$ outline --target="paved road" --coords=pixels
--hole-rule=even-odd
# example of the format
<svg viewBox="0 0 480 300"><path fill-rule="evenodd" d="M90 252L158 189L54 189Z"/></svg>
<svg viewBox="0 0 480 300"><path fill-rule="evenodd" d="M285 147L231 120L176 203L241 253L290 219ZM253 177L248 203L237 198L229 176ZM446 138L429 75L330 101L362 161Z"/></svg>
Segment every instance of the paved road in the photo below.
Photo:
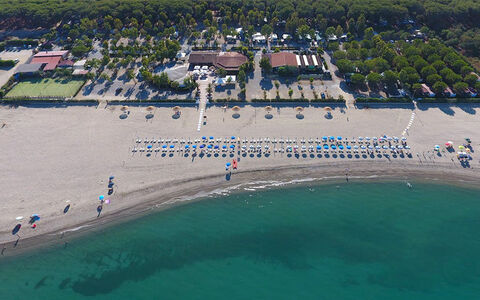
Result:
<svg viewBox="0 0 480 300"><path fill-rule="evenodd" d="M347 107L352 107L354 102L354 98L352 94L342 89L342 87L346 88L344 80L336 75L336 73L338 70L337 66L331 63L331 56L326 52L321 56L326 62L329 70L332 76L332 80L328 80L324 81L327 88L327 93L335 98L342 94L345 99L345 103Z"/></svg>

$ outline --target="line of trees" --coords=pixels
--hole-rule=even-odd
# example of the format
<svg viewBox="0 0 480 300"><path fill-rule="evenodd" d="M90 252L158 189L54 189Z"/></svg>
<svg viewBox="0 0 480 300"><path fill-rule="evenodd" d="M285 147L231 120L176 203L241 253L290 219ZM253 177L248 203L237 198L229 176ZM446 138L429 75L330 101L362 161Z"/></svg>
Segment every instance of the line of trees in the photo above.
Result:
<svg viewBox="0 0 480 300"><path fill-rule="evenodd" d="M201 1L185 0L178 0L174 1L166 0L92 0L45 0L41 1L31 0L18 1L0 0L0 18L4 26L14 26L13 18L19 18L26 24L32 27L39 26L51 26L61 20L78 20L85 16L92 19L109 15L115 16L121 20L133 17L144 22L149 21L153 27L159 20L168 25L162 18L162 14L169 16L168 22L174 22L180 27L187 25L192 18L197 21L212 19L213 15L222 17L227 24L259 25L263 23L264 18L275 21L286 21L286 28L297 28L305 22L312 26L327 28L326 23L335 22L342 25L348 23L350 19L357 21L363 16L371 23L385 21L401 21L409 17L414 17L419 21L436 28L447 28L454 24L463 24L472 27L480 25L480 3L476 0L316 0L283 0L275 1L253 0L249 1L231 0Z"/></svg>

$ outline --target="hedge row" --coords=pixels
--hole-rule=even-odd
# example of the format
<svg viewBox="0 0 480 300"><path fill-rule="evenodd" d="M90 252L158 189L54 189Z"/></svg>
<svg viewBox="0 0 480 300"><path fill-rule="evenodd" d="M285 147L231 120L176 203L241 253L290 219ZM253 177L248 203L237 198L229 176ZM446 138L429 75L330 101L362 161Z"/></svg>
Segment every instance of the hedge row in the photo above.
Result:
<svg viewBox="0 0 480 300"><path fill-rule="evenodd" d="M276 98L272 99L252 99L251 102L273 102L271 103L278 102L316 102L333 103L331 102L340 103L345 103L344 99L336 99L332 98L322 99L320 98L316 99L296 98Z"/></svg>
<svg viewBox="0 0 480 300"><path fill-rule="evenodd" d="M357 98L356 100L355 98L355 103L408 103L412 102L412 100L408 98Z"/></svg>
<svg viewBox="0 0 480 300"><path fill-rule="evenodd" d="M194 99L150 99L148 100L107 100L107 103L111 104L120 103L118 104L125 103L174 103L194 103L197 101ZM83 100L78 100L81 101L85 101Z"/></svg>
<svg viewBox="0 0 480 300"><path fill-rule="evenodd" d="M462 98L458 97L460 98L427 98L419 100L416 101L419 103L480 103L480 99L479 97L475 98Z"/></svg>
<svg viewBox="0 0 480 300"><path fill-rule="evenodd" d="M14 47L21 47L25 45L36 46L34 47L38 46L38 42L37 40L27 39L18 39L14 40L9 40L5 42L6 47L7 46Z"/></svg>

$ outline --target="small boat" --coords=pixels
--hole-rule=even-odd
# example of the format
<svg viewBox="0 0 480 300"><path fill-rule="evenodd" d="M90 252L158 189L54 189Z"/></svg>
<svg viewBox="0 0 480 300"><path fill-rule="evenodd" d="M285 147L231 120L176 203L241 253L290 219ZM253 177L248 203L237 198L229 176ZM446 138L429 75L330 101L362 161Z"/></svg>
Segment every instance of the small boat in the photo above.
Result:
<svg viewBox="0 0 480 300"><path fill-rule="evenodd" d="M413 187L414 186L410 183L408 182L406 183L409 189L412 189Z"/></svg>

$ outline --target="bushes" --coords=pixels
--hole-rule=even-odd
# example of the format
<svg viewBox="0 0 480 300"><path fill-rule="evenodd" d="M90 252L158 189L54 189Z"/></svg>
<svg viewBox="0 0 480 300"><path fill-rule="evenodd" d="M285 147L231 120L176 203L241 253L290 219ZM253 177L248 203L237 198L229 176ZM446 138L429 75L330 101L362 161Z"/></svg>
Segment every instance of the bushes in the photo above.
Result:
<svg viewBox="0 0 480 300"><path fill-rule="evenodd" d="M356 100L355 98L355 103L410 103L412 100L408 98L357 98Z"/></svg>
<svg viewBox="0 0 480 300"><path fill-rule="evenodd" d="M10 68L14 66L15 66L16 62L13 60L0 60L0 68Z"/></svg>
<svg viewBox="0 0 480 300"><path fill-rule="evenodd" d="M8 47L22 47L26 45L34 47L38 46L38 42L37 40L27 39L19 39L15 40L9 40L5 42L5 46Z"/></svg>

